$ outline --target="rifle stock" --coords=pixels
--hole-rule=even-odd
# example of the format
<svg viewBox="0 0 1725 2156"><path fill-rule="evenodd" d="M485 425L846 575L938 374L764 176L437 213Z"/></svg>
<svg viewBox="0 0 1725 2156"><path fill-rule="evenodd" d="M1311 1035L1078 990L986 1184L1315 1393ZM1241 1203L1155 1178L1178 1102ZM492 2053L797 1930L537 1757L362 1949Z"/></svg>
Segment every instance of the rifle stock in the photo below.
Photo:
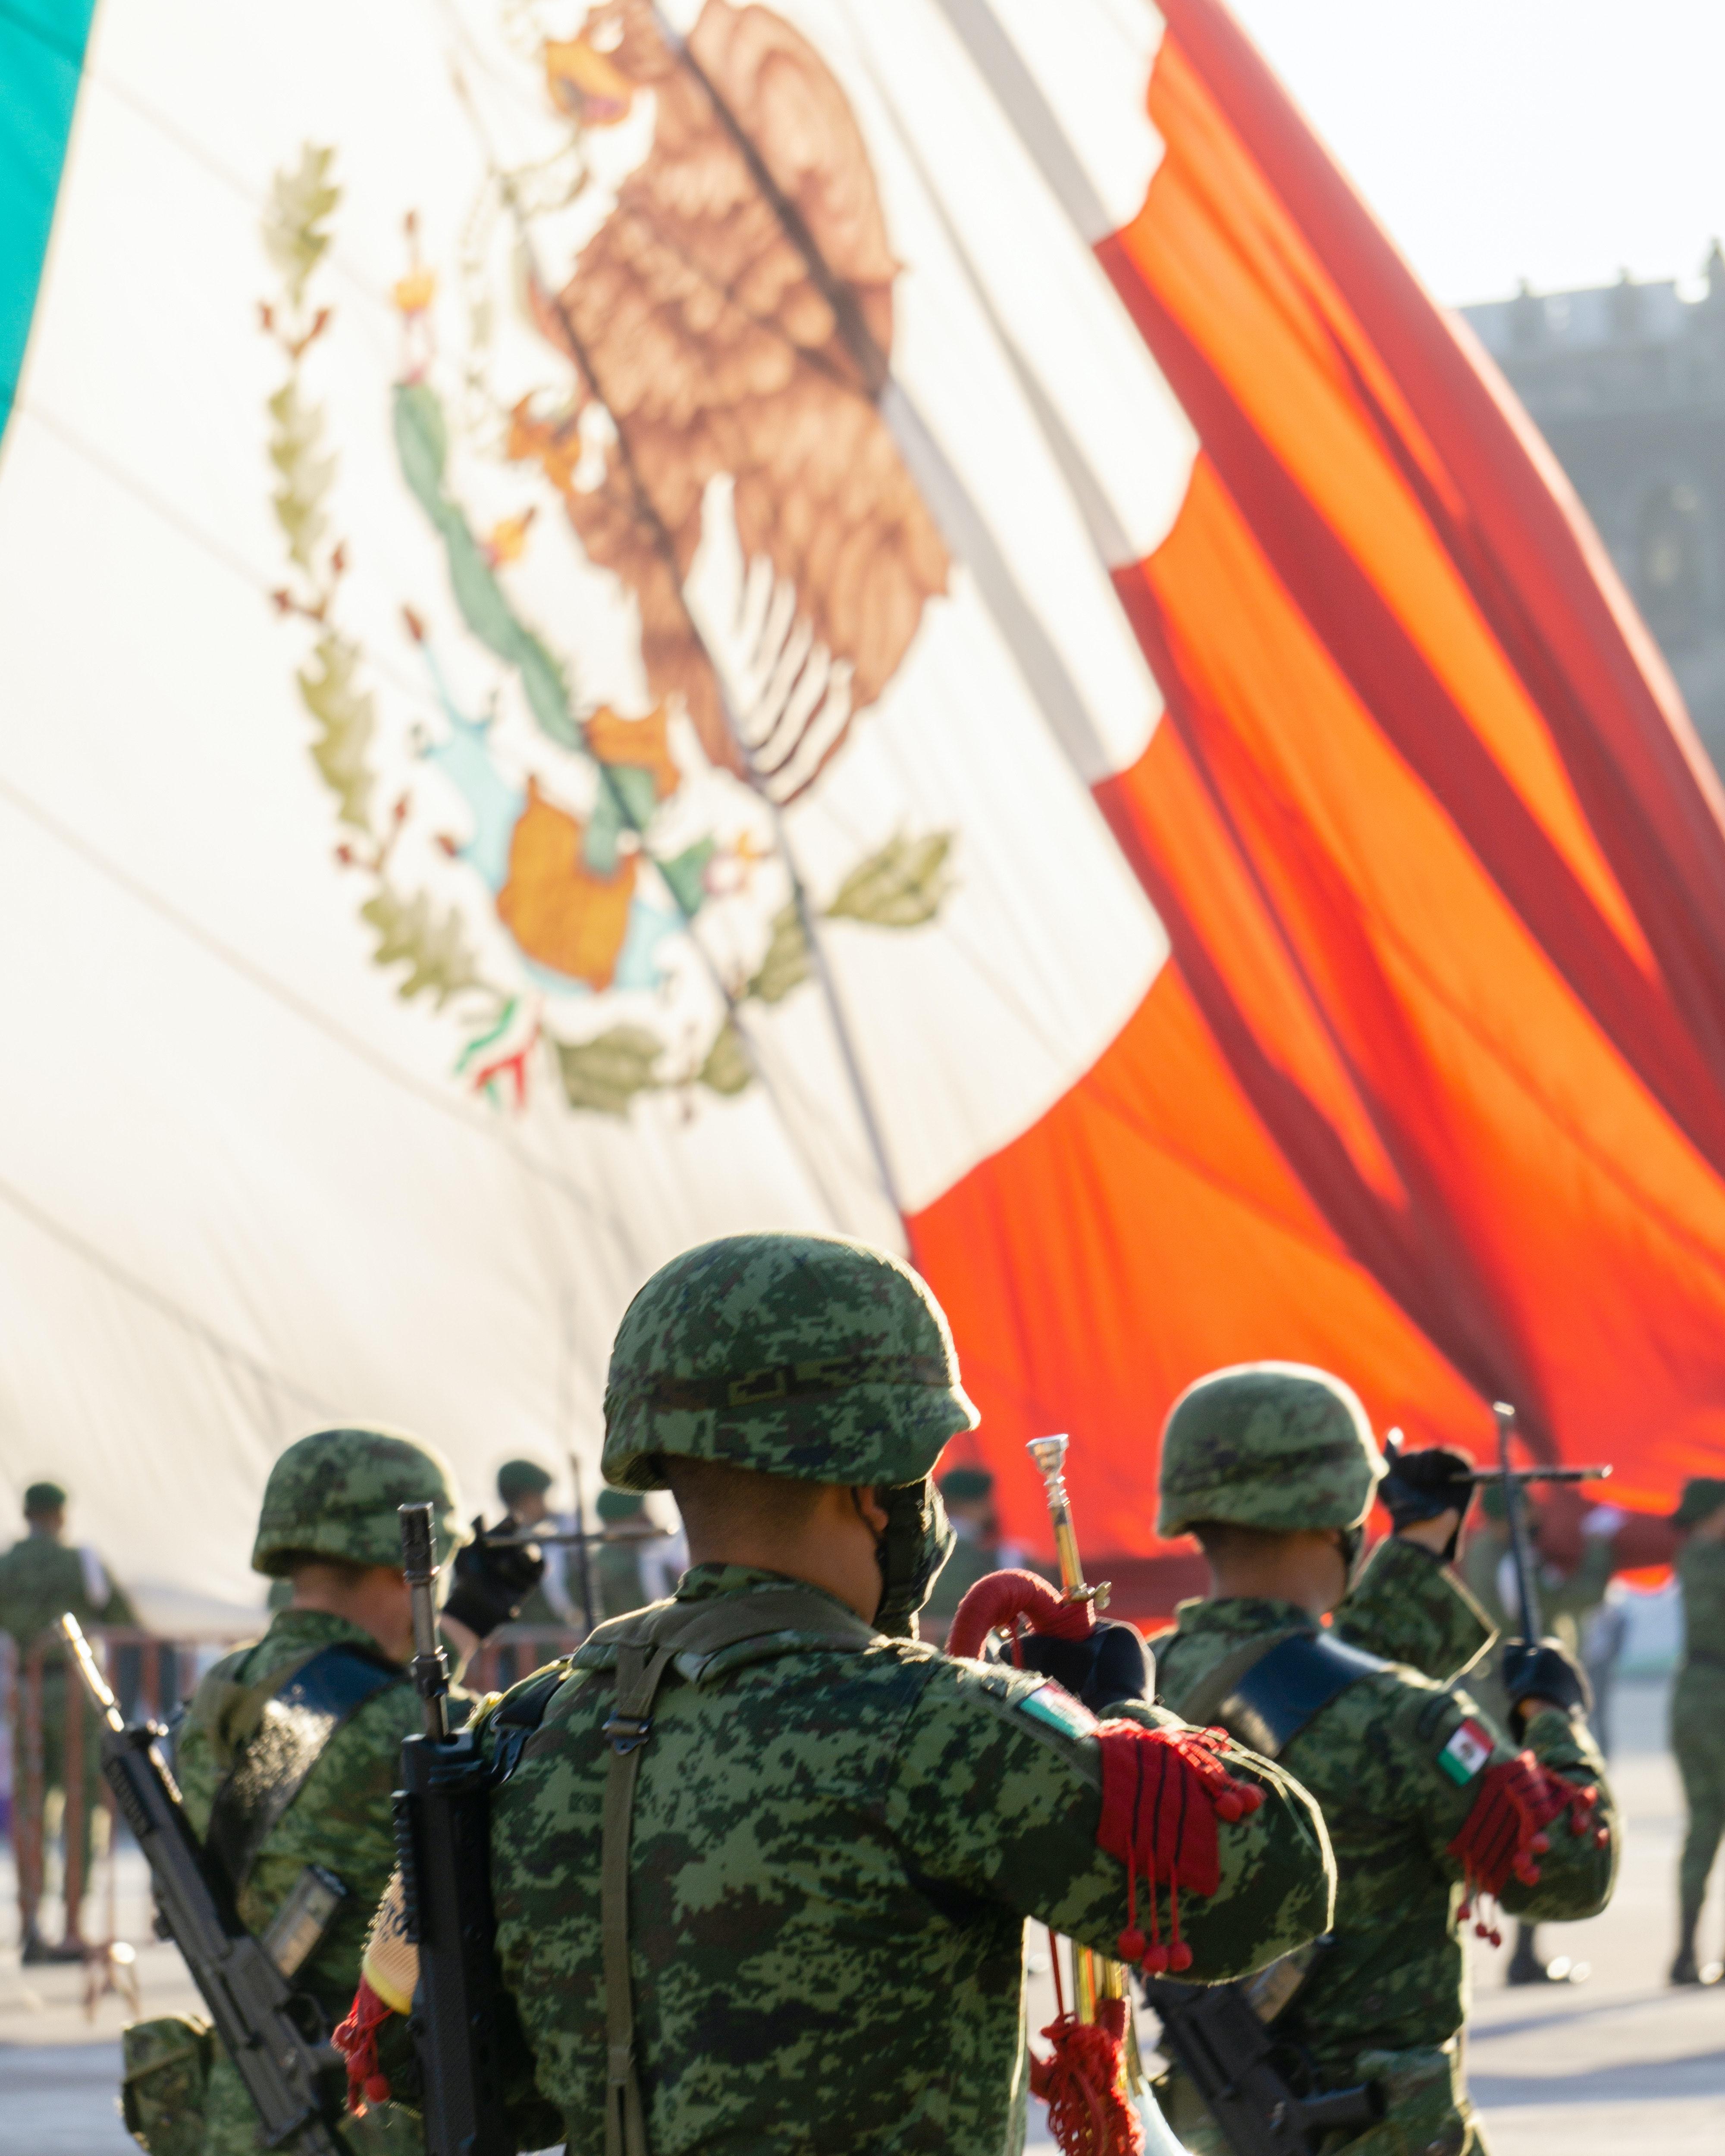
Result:
<svg viewBox="0 0 1725 2156"><path fill-rule="evenodd" d="M1365 2128L1384 2118L1385 2106L1382 2091L1375 2083L1300 2097L1279 2071L1268 2031L1237 1985L1192 1986L1163 1977L1147 1979L1143 1994L1162 2023L1162 2047L1171 2055L1205 2105L1234 2156L1306 2156L1332 2128Z"/></svg>
<svg viewBox="0 0 1725 2156"><path fill-rule="evenodd" d="M103 1720L102 1771L149 1866L162 1924L179 1950L262 2123L261 2144L298 2156L341 2156L333 2130L346 2110L346 2064L327 2039L316 2002L293 1989L259 1941L239 1922L228 1881L204 1852L185 1812L180 1792L157 1746L167 1732L157 1723L126 1725L75 1618L68 1613L59 1623L81 1680Z"/></svg>

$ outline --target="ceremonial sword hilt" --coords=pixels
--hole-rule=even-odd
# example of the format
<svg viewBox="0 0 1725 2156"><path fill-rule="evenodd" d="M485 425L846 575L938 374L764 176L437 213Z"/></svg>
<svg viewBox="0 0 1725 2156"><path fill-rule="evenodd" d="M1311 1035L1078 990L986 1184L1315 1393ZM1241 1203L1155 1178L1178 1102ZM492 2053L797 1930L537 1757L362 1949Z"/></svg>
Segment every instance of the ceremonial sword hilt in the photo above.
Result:
<svg viewBox="0 0 1725 2156"><path fill-rule="evenodd" d="M1106 1581L1092 1586L1085 1582L1064 1475L1064 1465L1070 1441L1066 1434L1057 1434L1028 1441L1027 1449L1044 1481L1045 1494L1053 1531L1064 1599L1072 1602L1085 1601L1098 1612L1107 1606L1111 1584Z"/></svg>

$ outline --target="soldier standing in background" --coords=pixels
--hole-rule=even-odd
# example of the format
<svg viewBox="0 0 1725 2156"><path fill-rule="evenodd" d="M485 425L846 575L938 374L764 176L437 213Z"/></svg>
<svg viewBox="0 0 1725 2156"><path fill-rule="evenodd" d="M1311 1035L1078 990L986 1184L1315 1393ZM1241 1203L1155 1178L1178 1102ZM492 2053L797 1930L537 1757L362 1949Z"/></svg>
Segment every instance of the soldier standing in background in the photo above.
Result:
<svg viewBox="0 0 1725 2156"><path fill-rule="evenodd" d="M1501 1671L1501 1656L1512 1628L1515 1588L1506 1507L1502 1486L1488 1483L1482 1486L1480 1502L1481 1517L1461 1552L1460 1564L1464 1580L1499 1633L1502 1644L1469 1681L1476 1697L1501 1727L1507 1726L1508 1702ZM1528 1509L1535 1543L1541 1608L1548 1627L1570 1655L1579 1657L1588 1623L1603 1601L1615 1568L1612 1540L1624 1517L1615 1507L1598 1505L1584 1513L1580 1524L1583 1546L1579 1562L1567 1573L1538 1552L1540 1515L1531 1498ZM1507 1984L1524 1985L1569 1980L1571 1966L1565 1959L1548 1965L1539 1953L1535 1924L1520 1922L1505 1976ZM1584 1964L1574 1974L1586 1974Z"/></svg>
<svg viewBox="0 0 1725 2156"><path fill-rule="evenodd" d="M1468 1466L1450 1452L1399 1454L1388 1502L1396 1527L1349 1592L1364 1522L1385 1469L1362 1405L1349 1388L1325 1372L1266 1363L1222 1371L1196 1383L1175 1404L1163 1437L1159 1534L1195 1536L1212 1569L1212 1596L1180 1605L1176 1629L1153 1640L1162 1699L1189 1722L1219 1723L1272 1755L1321 1803L1339 1875L1334 1933L1273 2024L1273 2040L1307 2061L1315 2091L1377 2082L1389 2106L1382 2124L1324 2141L1327 2156L1386 2156L1410 2150L1480 2156L1484 2148L1467 2097L1458 2039L1466 2014L1461 1915L1485 1892L1511 1907L1566 1919L1594 1914L1609 1897L1615 1861L1615 1820L1599 1758L1581 1717L1582 1677L1558 1646L1515 1647L1508 1661L1511 1742L1454 1686L1454 1655L1476 1656L1489 1634L1447 1568L1466 1505L1420 1502ZM1175 2074L1168 2082L1170 2123L1198 2156L1225 2156L1226 2145L1191 2087Z"/></svg>
<svg viewBox="0 0 1725 2156"><path fill-rule="evenodd" d="M574 2156L653 2149L1002 2150L1024 2104L1023 1927L1034 1914L1107 1953L1158 1890L1141 1882L1132 1918L1126 1862L1098 1847L1102 1743L1092 1713L1036 1673L953 1661L915 1642L916 1616L950 1542L929 1471L950 1435L974 1424L945 1321L925 1285L895 1257L833 1238L767 1234L731 1237L682 1255L647 1283L624 1316L609 1366L603 1472L617 1486L674 1491L696 1560L670 1601L598 1630L562 1671L528 1680L488 1724L516 1760L492 1799L492 1874L502 1970ZM1219 1828L1216 1887L1179 1899L1199 1979L1238 1974L1315 1935L1328 1920L1328 1866L1320 1820L1301 1790L1250 1755L1224 1749L1220 1762L1264 1801ZM1190 1772L1173 1737L1194 1741L1142 1700L1096 1702L1138 1724L1113 1743L1149 1747L1164 1775ZM1083 1691L1092 1642L1070 1644L1070 1686Z"/></svg>
<svg viewBox="0 0 1725 2156"><path fill-rule="evenodd" d="M1684 1650L1671 1702L1671 1743L1682 1780L1689 1820L1679 1872L1679 1943L1669 1979L1674 1985L1691 1985L1707 1980L1697 1958L1696 1938L1708 1879L1725 1825L1725 1480L1699 1478L1686 1482L1671 1524L1685 1537L1676 1565L1683 1604Z"/></svg>
<svg viewBox="0 0 1725 2156"><path fill-rule="evenodd" d="M447 1561L464 1539L451 1474L434 1450L396 1432L356 1427L324 1430L298 1440L279 1458L268 1480L251 1563L255 1571L291 1582L291 1598L260 1640L227 1656L200 1683L177 1738L175 1765L189 1815L210 1858L233 1883L242 1920L259 1936L299 1908L305 1917L291 1974L335 2026L353 1997L367 1924L396 1861L392 1803L403 1738L423 1727L419 1703L405 1666L412 1650L410 1600L401 1564L400 1505L429 1502L435 1508L438 1561ZM480 1639L511 1618L537 1573L526 1552L470 1544L459 1549L442 1620L458 1668ZM204 2089L203 2156L254 2156L259 2123L235 2067L218 2053ZM420 2148L418 2121L385 2104L341 2128L354 2156ZM128 2118L149 2101L144 2082L157 2023L128 2034Z"/></svg>
<svg viewBox="0 0 1725 2156"><path fill-rule="evenodd" d="M507 1524L524 1535L544 1526L553 1531L567 1532L571 1523L550 1512L547 1496L553 1478L538 1464L525 1458L506 1461L496 1474L496 1490L507 1513ZM523 1625L580 1632L585 1629L578 1597L569 1592L568 1546L550 1543L544 1548L545 1570L522 1604L516 1621Z"/></svg>
<svg viewBox="0 0 1725 2156"><path fill-rule="evenodd" d="M687 1545L681 1532L665 1536L654 1524L639 1493L603 1486L598 1494L595 1508L604 1537L593 1548L593 1571L600 1621L619 1617L670 1595L687 1562Z"/></svg>
<svg viewBox="0 0 1725 2156"><path fill-rule="evenodd" d="M0 1625L16 1643L18 1681L13 1688L13 1841L18 1888L22 1958L25 1964L82 1959L81 1897L90 1881L94 1819L100 1793L100 1724L69 1673L64 1645L54 1628L69 1610L87 1630L103 1626L136 1628L136 1616L124 1592L113 1584L94 1548L69 1547L64 1541L68 1492L45 1481L26 1489L23 1507L28 1533L0 1559ZM62 1854L67 1885L64 1938L57 1947L43 1941L39 1926L45 1847L44 1815L47 1796L58 1789L67 1800ZM80 1838L74 1850L66 1761L69 1682L83 1722ZM40 1707L41 1774L38 1783L30 1758L27 1705L23 1695L28 1651L39 1640L44 1641Z"/></svg>
<svg viewBox="0 0 1725 2156"><path fill-rule="evenodd" d="M952 1553L937 1579L927 1609L928 1635L942 1642L960 1602L973 1584L992 1572L1023 1563L1019 1551L1002 1549L993 1500L995 1480L989 1470L963 1465L948 1470L937 1482L956 1539Z"/></svg>

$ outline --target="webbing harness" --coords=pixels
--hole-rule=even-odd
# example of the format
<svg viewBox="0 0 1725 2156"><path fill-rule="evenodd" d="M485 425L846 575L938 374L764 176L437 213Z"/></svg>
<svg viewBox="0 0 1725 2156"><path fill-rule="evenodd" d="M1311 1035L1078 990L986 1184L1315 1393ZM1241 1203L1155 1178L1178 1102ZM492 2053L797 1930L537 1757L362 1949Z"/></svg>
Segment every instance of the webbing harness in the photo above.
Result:
<svg viewBox="0 0 1725 2156"><path fill-rule="evenodd" d="M767 1587L700 1602L671 1602L601 1628L574 1659L578 1664L595 1648L615 1650L616 1699L602 1731L610 1748L602 1815L601 1914L607 2030L606 2156L649 2156L637 2063L629 1928L629 1870L634 1802L644 1748L653 1733L655 1702L660 1686L673 1667L697 1681L703 1666L726 1649L749 1641L782 1641L783 1651L862 1651L878 1636L865 1621L845 1612L819 1591L789 1585Z"/></svg>

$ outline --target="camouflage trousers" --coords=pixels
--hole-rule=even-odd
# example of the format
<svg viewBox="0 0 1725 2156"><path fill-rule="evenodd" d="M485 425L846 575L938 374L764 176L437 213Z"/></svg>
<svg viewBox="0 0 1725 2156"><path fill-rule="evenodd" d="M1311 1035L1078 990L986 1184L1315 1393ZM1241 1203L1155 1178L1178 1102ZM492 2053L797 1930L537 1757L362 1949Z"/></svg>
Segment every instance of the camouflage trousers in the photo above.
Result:
<svg viewBox="0 0 1725 2156"><path fill-rule="evenodd" d="M1705 1899L1707 1881L1725 1828L1725 1670L1717 1666L1691 1664L1681 1670L1672 1696L1671 1743L1683 1785L1688 1821L1679 1871L1680 1899L1686 1922L1692 1921Z"/></svg>
<svg viewBox="0 0 1725 2156"><path fill-rule="evenodd" d="M204 2097L205 2135L200 2156L259 2156L259 2121L238 2071L228 2057L218 2053L213 2062ZM417 2118L391 2104L371 2108L362 2118L346 2121L341 2132L341 2144L354 2156L423 2156L424 2138Z"/></svg>
<svg viewBox="0 0 1725 2156"><path fill-rule="evenodd" d="M1348 2081L1335 2077L1336 2087L1369 2081L1378 2082L1385 2093L1386 2117L1362 2133L1333 2131L1319 2143L1319 2156L1488 2156L1487 2146L1466 2094L1456 2044L1399 2051L1372 2051L1361 2053ZM1159 2087L1165 2112L1178 2138L1194 2156L1231 2156L1229 2146L1189 2083L1174 2072Z"/></svg>

